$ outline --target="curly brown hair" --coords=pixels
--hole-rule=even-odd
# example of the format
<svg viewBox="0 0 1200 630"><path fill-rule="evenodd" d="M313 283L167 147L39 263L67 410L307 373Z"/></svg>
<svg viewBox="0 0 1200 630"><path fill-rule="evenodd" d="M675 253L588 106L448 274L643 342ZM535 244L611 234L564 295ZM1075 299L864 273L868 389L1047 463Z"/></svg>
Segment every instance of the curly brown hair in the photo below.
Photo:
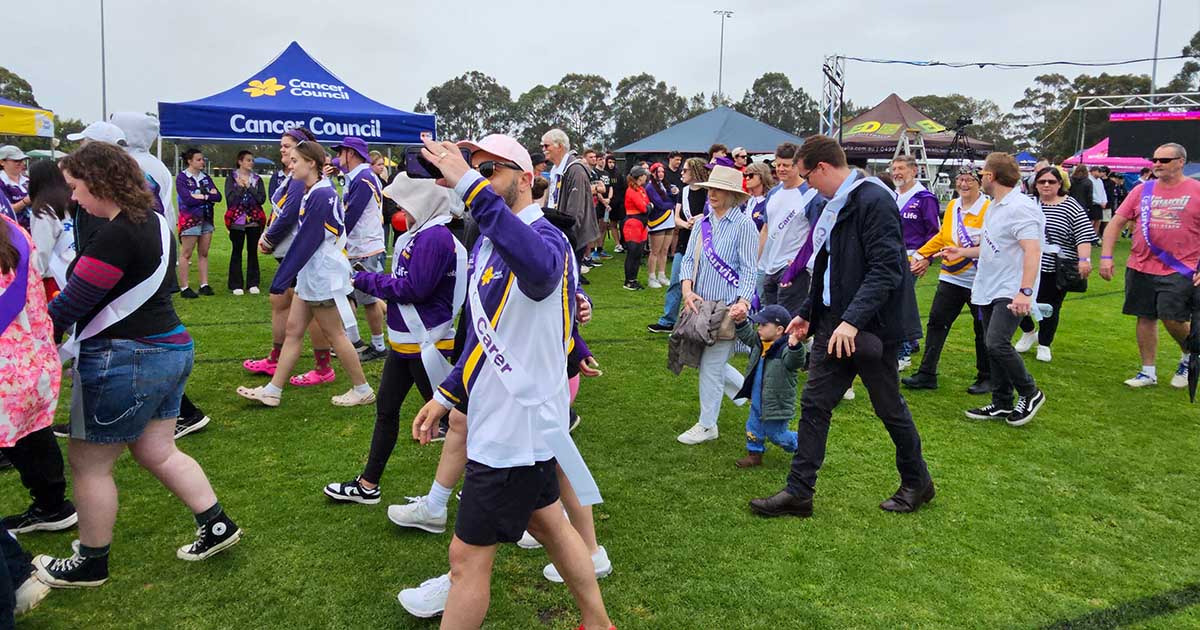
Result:
<svg viewBox="0 0 1200 630"><path fill-rule="evenodd" d="M146 178L137 162L121 148L114 144L93 141L63 158L59 164L62 171L75 179L83 181L95 197L115 203L130 220L140 223L147 219L154 206L154 198L147 184Z"/></svg>

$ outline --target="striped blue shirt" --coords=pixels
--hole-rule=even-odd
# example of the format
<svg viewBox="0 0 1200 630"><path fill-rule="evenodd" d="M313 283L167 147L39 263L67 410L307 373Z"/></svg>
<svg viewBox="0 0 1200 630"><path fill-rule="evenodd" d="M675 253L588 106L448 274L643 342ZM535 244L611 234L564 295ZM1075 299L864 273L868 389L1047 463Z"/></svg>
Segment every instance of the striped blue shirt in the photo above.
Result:
<svg viewBox="0 0 1200 630"><path fill-rule="evenodd" d="M704 257L701 251L701 228L698 222L692 230L686 253L681 262L680 279L693 279L693 291L706 300L718 300L730 305L740 297L750 303L755 292L758 239L759 235L753 220L740 209L735 208L727 211L724 217L717 219L714 213L707 214L702 220L713 222L712 241L716 253L737 272L739 279L738 287L731 286Z"/></svg>

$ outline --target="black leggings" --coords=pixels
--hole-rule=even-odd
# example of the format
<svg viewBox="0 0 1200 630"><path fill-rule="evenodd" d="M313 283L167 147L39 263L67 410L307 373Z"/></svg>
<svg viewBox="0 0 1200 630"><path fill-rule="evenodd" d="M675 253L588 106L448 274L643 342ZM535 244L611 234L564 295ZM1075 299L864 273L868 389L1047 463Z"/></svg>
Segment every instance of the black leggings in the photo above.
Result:
<svg viewBox="0 0 1200 630"><path fill-rule="evenodd" d="M258 286L260 281L260 272L258 258L258 241L262 232L262 226L247 226L242 229L229 229L232 244L232 248L227 279L228 290L245 289ZM243 244L247 260L246 267L245 282L243 285L242 264L242 256Z"/></svg>
<svg viewBox="0 0 1200 630"><path fill-rule="evenodd" d="M1056 274L1041 271L1040 283L1036 301L1040 304L1046 304L1053 307L1053 311L1050 317L1043 319L1037 327L1039 345L1050 347L1053 342L1060 320L1060 311L1067 292L1059 290L1056 284ZM1034 320L1027 316L1022 319L1020 327L1023 332L1032 332L1035 328Z"/></svg>
<svg viewBox="0 0 1200 630"><path fill-rule="evenodd" d="M645 241L639 242L626 241L625 245L626 257L624 264L626 282L632 282L637 280L643 255L645 251L647 243Z"/></svg>
<svg viewBox="0 0 1200 630"><path fill-rule="evenodd" d="M362 474L363 479L374 484L378 483L396 444L399 432L401 406L412 387L415 384L425 403L432 398L432 389L420 357L405 358L394 351L389 350L384 366L376 402L376 420L367 463Z"/></svg>
<svg viewBox="0 0 1200 630"><path fill-rule="evenodd" d="M66 485L62 452L50 426L24 436L12 446L0 449L10 460L19 473L22 484L29 490L35 506L47 511L56 511L64 505Z"/></svg>

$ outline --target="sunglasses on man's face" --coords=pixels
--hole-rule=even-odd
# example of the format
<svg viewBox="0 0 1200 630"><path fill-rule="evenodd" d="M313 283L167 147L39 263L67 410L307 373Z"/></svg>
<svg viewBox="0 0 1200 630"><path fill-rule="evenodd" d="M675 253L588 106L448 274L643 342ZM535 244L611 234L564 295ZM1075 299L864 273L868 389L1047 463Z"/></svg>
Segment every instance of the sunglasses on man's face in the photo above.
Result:
<svg viewBox="0 0 1200 630"><path fill-rule="evenodd" d="M1156 164L1167 164L1173 161L1179 159L1183 159L1177 156L1175 157L1154 157L1150 158L1150 161Z"/></svg>
<svg viewBox="0 0 1200 630"><path fill-rule="evenodd" d="M504 168L512 170L521 170L521 167L514 163L502 161L489 160L482 162L476 166L476 169L483 177L488 178L492 177L497 168Z"/></svg>
<svg viewBox="0 0 1200 630"><path fill-rule="evenodd" d="M744 154L739 154L741 155L733 155L734 159L747 159L748 156Z"/></svg>

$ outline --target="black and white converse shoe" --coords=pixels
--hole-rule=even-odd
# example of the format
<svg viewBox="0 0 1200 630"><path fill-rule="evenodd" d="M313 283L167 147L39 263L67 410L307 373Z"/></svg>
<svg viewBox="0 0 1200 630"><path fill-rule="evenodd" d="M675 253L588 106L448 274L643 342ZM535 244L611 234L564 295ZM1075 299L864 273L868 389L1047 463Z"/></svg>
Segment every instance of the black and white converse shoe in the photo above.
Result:
<svg viewBox="0 0 1200 630"><path fill-rule="evenodd" d="M11 532L20 534L35 531L59 531L67 529L75 525L78 520L75 508L70 501L64 501L61 507L55 510L46 510L32 504L24 513L3 518L3 526Z"/></svg>
<svg viewBox="0 0 1200 630"><path fill-rule="evenodd" d="M979 420L1006 419L1014 412L1010 409L1005 409L990 403L982 407L967 410L965 414L968 419Z"/></svg>
<svg viewBox="0 0 1200 630"><path fill-rule="evenodd" d="M196 413L189 417L181 417L177 419L174 432L174 439L177 440L185 436L200 430L207 426L212 421L210 417L201 413Z"/></svg>
<svg viewBox="0 0 1200 630"><path fill-rule="evenodd" d="M1042 391L1038 390L1033 396L1027 398L1022 396L1018 397L1015 407L1011 415L1007 419L1007 423L1011 426L1022 426L1032 421L1034 417L1045 402L1046 398Z"/></svg>
<svg viewBox="0 0 1200 630"><path fill-rule="evenodd" d="M357 503L371 505L378 504L381 499L381 493L378 487L371 489L366 488L361 485L360 480L356 479L348 482L328 484L324 489L324 494L335 501Z"/></svg>
<svg viewBox="0 0 1200 630"><path fill-rule="evenodd" d="M238 542L242 533L240 528L223 512L204 525L197 528L197 537L194 542L178 549L177 556L181 560L194 561L203 560L222 551Z"/></svg>
<svg viewBox="0 0 1200 630"><path fill-rule="evenodd" d="M47 585L58 588L75 588L98 587L108 580L108 555L88 558L81 557L77 549L69 558L54 558L47 555L39 555L32 560L38 579Z"/></svg>

